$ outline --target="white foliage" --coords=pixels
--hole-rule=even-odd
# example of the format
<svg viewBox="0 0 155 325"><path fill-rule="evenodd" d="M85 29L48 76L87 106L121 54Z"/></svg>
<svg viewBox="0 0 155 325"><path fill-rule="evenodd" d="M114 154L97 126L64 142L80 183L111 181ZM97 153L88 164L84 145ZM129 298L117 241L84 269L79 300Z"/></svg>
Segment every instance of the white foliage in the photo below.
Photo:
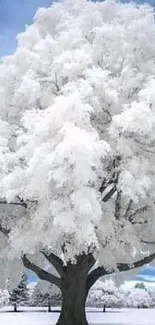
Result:
<svg viewBox="0 0 155 325"><path fill-rule="evenodd" d="M135 307L133 308L142 307L140 308L150 307L152 303L152 302L151 298L149 294L146 290L137 288L135 288L129 293L130 294L126 297L125 302L128 307Z"/></svg>
<svg viewBox="0 0 155 325"><path fill-rule="evenodd" d="M5 290L0 289L0 308L1 308L8 305L9 303L9 294L8 290L5 289Z"/></svg>
<svg viewBox="0 0 155 325"><path fill-rule="evenodd" d="M141 226L148 215L144 211L136 216L136 220L140 217L141 223L134 224L125 215L130 200L132 200L130 215L148 203L152 212L155 189L155 165L154 161L155 139L155 97L154 93L155 55L155 29L153 9L147 5L125 4L109 0L102 2L94 2L83 0L66 0L54 4L48 9L42 8L36 13L33 24L27 27L24 33L18 36L18 46L14 54L3 59L0 68L0 197L11 203L20 199L28 204L28 208L25 215L21 210L16 218L16 210L12 204L13 217L5 216L4 206L1 219L3 223L12 228L9 238L9 257L20 256L21 252L36 254L43 248L47 248L62 257L65 263L68 259L74 261L77 254L92 251L101 264L108 268L115 268L117 262L132 262L143 250L140 239L144 234ZM115 200L117 192L121 192L121 211L119 211L119 218L115 218ZM112 188L115 183L117 191L105 202L101 201ZM154 229L153 212L149 213L149 222L147 226ZM108 185L101 195L99 190L104 178ZM107 182L117 177L113 183Z"/></svg>
<svg viewBox="0 0 155 325"><path fill-rule="evenodd" d="M123 304L123 299L124 297L121 291L116 286L113 280L109 279L111 280L106 280L105 282L99 281L97 281L95 285L91 288L88 298L88 300L87 304L91 306L98 306L103 307L104 305L107 307L121 307Z"/></svg>

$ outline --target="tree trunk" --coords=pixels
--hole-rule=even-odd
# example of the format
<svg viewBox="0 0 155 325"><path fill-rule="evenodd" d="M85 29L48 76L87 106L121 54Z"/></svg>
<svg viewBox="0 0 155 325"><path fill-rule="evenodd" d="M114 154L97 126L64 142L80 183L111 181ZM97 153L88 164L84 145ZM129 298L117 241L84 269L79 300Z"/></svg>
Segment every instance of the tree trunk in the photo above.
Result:
<svg viewBox="0 0 155 325"><path fill-rule="evenodd" d="M48 303L48 312L51 312L51 300L49 298Z"/></svg>
<svg viewBox="0 0 155 325"><path fill-rule="evenodd" d="M15 302L14 307L14 312L17 312L17 306Z"/></svg>
<svg viewBox="0 0 155 325"><path fill-rule="evenodd" d="M57 325L88 325L86 318L85 307L86 295L82 287L82 293L78 287L79 283L78 283L73 286L67 290L67 287L66 289L62 296L62 306L60 316L58 320Z"/></svg>
<svg viewBox="0 0 155 325"><path fill-rule="evenodd" d="M87 255L83 254L76 257L77 262L74 264L69 263L65 266L63 265L63 261L57 256L52 253L48 255L45 251L40 251L45 257L55 268L59 275L59 277L52 274L46 271L29 260L25 254L21 256L24 266L34 272L40 279L56 285L61 290L62 294L62 308L60 316L56 325L88 325L86 318L85 309L85 304L89 290L93 285L100 277L105 275L114 273L115 270L111 270L107 271L103 266L99 266L91 271L89 270L94 266L96 261L92 254L88 253ZM155 258L155 253L154 253L130 264L131 263L117 263L117 268L120 272L127 271L131 269L140 267L148 263L152 262ZM1 224L0 226L0 232L1 230Z"/></svg>
<svg viewBox="0 0 155 325"><path fill-rule="evenodd" d="M62 294L62 306L60 316L56 325L89 325L86 319L85 304L88 292L87 283L87 278L89 270L94 262L93 258L89 256L84 255L78 257L77 264L71 265L73 264L69 263L66 268L65 277L63 281Z"/></svg>

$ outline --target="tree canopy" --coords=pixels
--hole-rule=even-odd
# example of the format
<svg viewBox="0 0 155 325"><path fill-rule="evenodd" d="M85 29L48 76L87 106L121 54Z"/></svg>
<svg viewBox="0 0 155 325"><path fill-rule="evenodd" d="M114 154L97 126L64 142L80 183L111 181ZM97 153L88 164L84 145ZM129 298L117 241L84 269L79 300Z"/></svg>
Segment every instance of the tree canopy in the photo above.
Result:
<svg viewBox="0 0 155 325"><path fill-rule="evenodd" d="M125 4L109 0L102 2L94 2L83 0L66 0L55 3L47 9L41 7L35 15L33 24L26 27L25 32L17 36L18 44L15 53L2 59L0 66L0 199L1 258L2 264L7 256L14 263L18 262L14 258L21 255L25 265L33 270L42 279L46 277L60 286L59 278L44 271L28 260L28 256L36 258L40 255L42 259L50 253L60 257L63 264L76 262L76 257L84 253L93 255L99 266L97 273L103 274L102 266L107 270L129 270L131 264L138 260L133 266L138 267L154 258L155 254L148 256L148 248L145 244L154 239L155 158L155 29L153 9L149 5ZM54 258L55 269L61 274L62 270Z"/></svg>

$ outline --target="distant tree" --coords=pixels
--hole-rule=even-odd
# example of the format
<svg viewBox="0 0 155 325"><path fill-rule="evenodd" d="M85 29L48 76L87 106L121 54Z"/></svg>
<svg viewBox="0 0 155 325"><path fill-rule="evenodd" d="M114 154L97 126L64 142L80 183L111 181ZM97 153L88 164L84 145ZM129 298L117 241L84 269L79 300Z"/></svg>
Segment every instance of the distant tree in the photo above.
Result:
<svg viewBox="0 0 155 325"><path fill-rule="evenodd" d="M31 306L44 307L48 306L49 300L52 307L53 306L59 306L61 303L61 293L59 292L54 292L52 289L52 285L49 289L48 292L43 292L40 287L38 283L34 288L31 298L30 303Z"/></svg>
<svg viewBox="0 0 155 325"><path fill-rule="evenodd" d="M0 308L1 308L9 304L9 294L8 290L4 290L0 289Z"/></svg>
<svg viewBox="0 0 155 325"><path fill-rule="evenodd" d="M17 287L15 289L14 288L10 294L9 300L12 306L13 304L24 306L28 304L29 302L29 295L27 286L28 284L28 279L26 274L24 273L22 276L21 280Z"/></svg>
<svg viewBox="0 0 155 325"><path fill-rule="evenodd" d="M141 283L136 283L135 285L135 289L136 288L142 289L147 291L146 287L143 282L139 282Z"/></svg>
<svg viewBox="0 0 155 325"><path fill-rule="evenodd" d="M128 307L137 308L147 308L151 306L152 306L152 300L150 294L145 289L135 288L133 289L132 289L130 293L126 296L126 299L124 299L124 305Z"/></svg>
<svg viewBox="0 0 155 325"><path fill-rule="evenodd" d="M40 307L43 306L44 296L44 295L41 291L38 284L34 287L34 288L33 292L31 296L30 302L30 306L36 306Z"/></svg>
<svg viewBox="0 0 155 325"><path fill-rule="evenodd" d="M155 289L152 285L148 290L148 292L151 298L152 302L152 307L155 307Z"/></svg>
<svg viewBox="0 0 155 325"><path fill-rule="evenodd" d="M60 306L61 305L61 301L62 297L61 299L61 293L60 292L58 293L54 293L49 296L51 304L51 306Z"/></svg>
<svg viewBox="0 0 155 325"><path fill-rule="evenodd" d="M110 307L118 307L122 306L123 302L123 295L112 280L106 280L105 282L99 281L94 285L90 291L88 298L87 305L92 306L99 307L103 307L104 305Z"/></svg>
<svg viewBox="0 0 155 325"><path fill-rule="evenodd" d="M55 286L51 285L48 290L46 294L45 299L47 299L47 302L50 301L51 306L60 306L61 304L61 291Z"/></svg>
<svg viewBox="0 0 155 325"><path fill-rule="evenodd" d="M32 283L34 282L30 283L32 282L28 283L28 288L29 302L29 306L31 303L32 296L34 292L34 288L36 287L36 283Z"/></svg>

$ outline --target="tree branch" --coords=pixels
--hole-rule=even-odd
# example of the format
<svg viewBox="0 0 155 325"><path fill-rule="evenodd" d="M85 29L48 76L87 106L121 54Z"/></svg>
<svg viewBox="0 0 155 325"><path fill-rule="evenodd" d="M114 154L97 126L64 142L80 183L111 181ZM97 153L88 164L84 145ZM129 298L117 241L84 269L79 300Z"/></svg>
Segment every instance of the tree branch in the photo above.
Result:
<svg viewBox="0 0 155 325"><path fill-rule="evenodd" d="M43 249L41 252L44 256L54 267L60 276L63 277L65 275L65 271L62 260L57 256L55 254L51 253L49 255L47 254L46 253Z"/></svg>
<svg viewBox="0 0 155 325"><path fill-rule="evenodd" d="M100 277L105 275L109 273L103 268L105 267L97 267L97 268L93 270L88 274L87 279L87 294L89 290L93 285Z"/></svg>
<svg viewBox="0 0 155 325"><path fill-rule="evenodd" d="M118 191L117 194L115 202L115 214L114 215L116 220L119 220L121 216L121 191Z"/></svg>
<svg viewBox="0 0 155 325"><path fill-rule="evenodd" d="M103 202L107 202L117 190L117 185L119 176L119 172L115 170L113 173L113 174L110 180L106 181L106 179L104 178L100 188L99 190L101 193L101 194L107 189L109 185L113 184L113 187L109 190L107 194L106 193L102 199ZM118 167L117 164L118 166L119 157L115 157L117 158L113 160L113 164L112 165L114 169Z"/></svg>
<svg viewBox="0 0 155 325"><path fill-rule="evenodd" d="M17 201L13 202L8 202L7 200L3 199L4 200L0 199L0 204L11 205L20 206L25 208L26 210L28 207L28 203L32 204L36 204L39 202L36 200L31 200L27 199L25 202L22 198L18 197L15 198L19 200L16 202Z"/></svg>
<svg viewBox="0 0 155 325"><path fill-rule="evenodd" d="M130 215L128 219L129 221L129 222L133 223L133 219L137 216L136 215L140 213L140 214L146 211L149 207L149 205L145 205L145 206L136 210Z"/></svg>
<svg viewBox="0 0 155 325"><path fill-rule="evenodd" d="M130 215L133 202L133 201L131 198L129 202L125 213L124 216L125 219L129 219Z"/></svg>
<svg viewBox="0 0 155 325"><path fill-rule="evenodd" d="M27 205L24 201L20 200L20 202L8 202L5 200L0 200L0 204L6 204L10 205L21 206L25 208L27 208Z"/></svg>
<svg viewBox="0 0 155 325"><path fill-rule="evenodd" d="M115 192L116 192L117 188L115 184L113 188L112 186L112 188L102 199L103 202L107 202L112 196Z"/></svg>
<svg viewBox="0 0 155 325"><path fill-rule="evenodd" d="M155 241L149 241L141 239L141 242L148 245L155 245Z"/></svg>
<svg viewBox="0 0 155 325"><path fill-rule="evenodd" d="M114 181L112 177L111 179L107 181L107 180L108 179L104 178L101 185L99 189L100 193L102 194L108 186L114 183Z"/></svg>
<svg viewBox="0 0 155 325"><path fill-rule="evenodd" d="M121 272L127 271L133 269L138 268L153 261L155 258L155 253L154 253L150 255L145 257L142 259L135 262L131 264L123 263L118 263L117 265L117 269ZM93 284L101 277L105 275L111 274L116 272L115 271L109 270L109 271L107 270L103 267L98 267L89 273L87 279L87 293Z"/></svg>
<svg viewBox="0 0 155 325"><path fill-rule="evenodd" d="M141 225L148 224L148 220L140 221L134 221L134 219L131 223L133 224L131 225Z"/></svg>
<svg viewBox="0 0 155 325"><path fill-rule="evenodd" d="M35 264L30 261L25 254L21 256L23 263L26 268L31 270L32 271L42 280L47 281L58 286L61 290L62 285L61 280L59 277L55 276L52 274L44 270Z"/></svg>
<svg viewBox="0 0 155 325"><path fill-rule="evenodd" d="M145 257L142 259L132 263L132 264L123 263L119 263L117 264L117 268L120 272L129 270L133 269L138 268L153 261L155 258L155 253L154 253L150 255Z"/></svg>

